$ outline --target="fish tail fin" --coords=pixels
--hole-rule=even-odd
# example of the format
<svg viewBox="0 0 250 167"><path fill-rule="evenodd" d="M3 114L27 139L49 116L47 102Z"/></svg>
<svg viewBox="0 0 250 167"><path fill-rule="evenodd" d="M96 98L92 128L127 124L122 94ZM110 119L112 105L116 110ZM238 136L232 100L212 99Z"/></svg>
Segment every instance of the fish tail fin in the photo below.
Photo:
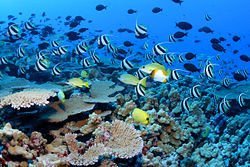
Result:
<svg viewBox="0 0 250 167"><path fill-rule="evenodd" d="M148 119L148 123L150 123L152 119L152 117L149 117Z"/></svg>
<svg viewBox="0 0 250 167"><path fill-rule="evenodd" d="M140 84L145 87L146 87L146 82L147 76L145 77L139 81L139 85Z"/></svg>
<svg viewBox="0 0 250 167"><path fill-rule="evenodd" d="M88 89L89 87L89 81L88 81L84 83L84 87L85 85Z"/></svg>

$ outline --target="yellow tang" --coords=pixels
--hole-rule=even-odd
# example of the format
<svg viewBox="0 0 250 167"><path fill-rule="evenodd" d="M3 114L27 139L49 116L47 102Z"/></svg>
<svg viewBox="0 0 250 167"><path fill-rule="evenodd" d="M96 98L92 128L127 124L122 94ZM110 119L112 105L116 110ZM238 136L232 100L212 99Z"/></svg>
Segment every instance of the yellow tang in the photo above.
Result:
<svg viewBox="0 0 250 167"><path fill-rule="evenodd" d="M79 78L73 78L71 79L67 82L65 83L68 84L74 87L78 87L82 88L84 86L88 88L89 88L89 84L88 86L89 82L90 81L88 81L84 83L83 80L82 80Z"/></svg>
<svg viewBox="0 0 250 167"><path fill-rule="evenodd" d="M138 108L135 108L132 112L132 118L137 121L145 124L151 123L150 122L152 118L149 117L148 113L147 113L144 111Z"/></svg>
<svg viewBox="0 0 250 167"><path fill-rule="evenodd" d="M86 78L89 76L88 72L84 70L82 70L81 73L81 77Z"/></svg>
<svg viewBox="0 0 250 167"><path fill-rule="evenodd" d="M65 95L63 91L61 90L59 90L57 94L57 95L60 101L61 100L64 104L65 100Z"/></svg>
<svg viewBox="0 0 250 167"><path fill-rule="evenodd" d="M145 65L140 68L141 71L146 73L149 74L154 70L158 69L159 70L166 70L166 69L163 65L156 63L151 63L146 65Z"/></svg>
<svg viewBox="0 0 250 167"><path fill-rule="evenodd" d="M136 77L130 74L123 74L117 79L124 83L130 85L137 85L138 83L144 86L145 88L146 86L146 81L147 77L144 78L140 80Z"/></svg>

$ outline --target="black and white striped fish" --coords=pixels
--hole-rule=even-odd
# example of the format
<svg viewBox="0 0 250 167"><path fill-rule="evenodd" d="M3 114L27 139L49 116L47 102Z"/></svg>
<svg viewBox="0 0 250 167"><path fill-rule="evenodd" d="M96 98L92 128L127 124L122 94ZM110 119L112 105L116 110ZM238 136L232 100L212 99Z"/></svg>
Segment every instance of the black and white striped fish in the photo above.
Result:
<svg viewBox="0 0 250 167"><path fill-rule="evenodd" d="M18 69L18 73L23 75L26 74L26 69L24 67L20 66Z"/></svg>
<svg viewBox="0 0 250 167"><path fill-rule="evenodd" d="M229 101L227 99L226 101L226 96L228 95L226 95L223 100L223 104L225 109L228 110L229 110L231 106Z"/></svg>
<svg viewBox="0 0 250 167"><path fill-rule="evenodd" d="M178 59L180 63L184 62L185 60L183 56L181 55L183 54L179 54Z"/></svg>
<svg viewBox="0 0 250 167"><path fill-rule="evenodd" d="M49 65L49 61L46 59L40 60L42 59L38 59L35 65L35 70L38 71L46 71L48 69Z"/></svg>
<svg viewBox="0 0 250 167"><path fill-rule="evenodd" d="M27 30L33 30L35 27L33 23L29 21L27 21L26 23L25 21L24 28Z"/></svg>
<svg viewBox="0 0 250 167"><path fill-rule="evenodd" d="M7 30L7 34L9 37L12 36L20 36L20 30L15 24L11 24L8 28Z"/></svg>
<svg viewBox="0 0 250 167"><path fill-rule="evenodd" d="M199 89L197 87L201 86L200 85L196 85L194 86L190 89L190 93L191 97L197 97L195 98L201 97L201 93Z"/></svg>
<svg viewBox="0 0 250 167"><path fill-rule="evenodd" d="M118 54L116 53L112 53L112 57L115 58L117 58Z"/></svg>
<svg viewBox="0 0 250 167"><path fill-rule="evenodd" d="M8 59L5 57L1 57L1 64L8 64Z"/></svg>
<svg viewBox="0 0 250 167"><path fill-rule="evenodd" d="M182 110L190 112L190 105L187 100L191 97L189 97L185 98L182 102L181 100L180 106L181 105Z"/></svg>
<svg viewBox="0 0 250 167"><path fill-rule="evenodd" d="M146 73L145 73L139 69L138 70L135 75L139 80L140 80L146 77Z"/></svg>
<svg viewBox="0 0 250 167"><path fill-rule="evenodd" d="M225 108L223 100L222 102L220 102L217 109L220 114L227 112L228 110L229 109Z"/></svg>
<svg viewBox="0 0 250 167"><path fill-rule="evenodd" d="M52 51L52 55L59 55L58 50L57 49L53 49Z"/></svg>
<svg viewBox="0 0 250 167"><path fill-rule="evenodd" d="M243 97L241 96L247 95L245 93L241 93L237 98L236 100L239 104L241 108L242 107L245 106L245 102Z"/></svg>
<svg viewBox="0 0 250 167"><path fill-rule="evenodd" d="M82 55L82 54L87 52L87 48L86 47L81 44L83 43L80 43L80 45L79 43L75 49L75 53L78 55Z"/></svg>
<svg viewBox="0 0 250 167"><path fill-rule="evenodd" d="M140 38L142 35L144 37L147 33L147 27L146 27L143 25L138 25L136 20L135 34L135 36Z"/></svg>
<svg viewBox="0 0 250 167"><path fill-rule="evenodd" d="M25 52L23 48L24 47L19 46L18 50L17 51L17 55L19 58L23 58L25 53Z"/></svg>
<svg viewBox="0 0 250 167"><path fill-rule="evenodd" d="M171 73L171 79L174 80L179 80L180 78L180 74L176 71L178 70L172 70Z"/></svg>
<svg viewBox="0 0 250 167"><path fill-rule="evenodd" d="M100 36L99 36L97 40L98 46L99 49L103 48L103 47L108 45L109 43L109 41L107 37L108 36L102 35Z"/></svg>
<svg viewBox="0 0 250 167"><path fill-rule="evenodd" d="M116 48L114 47L115 46L109 43L107 46L107 49L108 53L116 53Z"/></svg>
<svg viewBox="0 0 250 167"><path fill-rule="evenodd" d="M80 64L84 67L86 68L90 66L90 62L89 62L88 58L84 58L83 61L82 59Z"/></svg>
<svg viewBox="0 0 250 167"><path fill-rule="evenodd" d="M165 55L167 50L165 47L160 45L160 44L161 43L157 44L153 47L153 54L156 55Z"/></svg>
<svg viewBox="0 0 250 167"><path fill-rule="evenodd" d="M46 57L42 50L38 52L36 56L36 59L39 60L40 59L41 60L46 59Z"/></svg>
<svg viewBox="0 0 250 167"><path fill-rule="evenodd" d="M147 42L145 42L143 46L144 51L145 50L149 50L148 49L149 46Z"/></svg>
<svg viewBox="0 0 250 167"><path fill-rule="evenodd" d="M169 35L168 37L168 41L172 43L177 41L177 40L173 35Z"/></svg>
<svg viewBox="0 0 250 167"><path fill-rule="evenodd" d="M59 63L55 65L52 70L52 75L56 76L55 75L57 76L60 75L62 71L60 71L62 70L58 68Z"/></svg>
<svg viewBox="0 0 250 167"><path fill-rule="evenodd" d="M164 55L164 60L168 65L172 65L174 62L174 58L172 54L168 54Z"/></svg>
<svg viewBox="0 0 250 167"><path fill-rule="evenodd" d="M204 69L204 73L206 77L210 79L210 78L214 78L213 66L212 65L214 64L210 64L206 65L206 67Z"/></svg>
<svg viewBox="0 0 250 167"><path fill-rule="evenodd" d="M95 64L99 64L100 62L100 57L94 53L96 52L94 51L90 51L89 53L92 59Z"/></svg>
<svg viewBox="0 0 250 167"><path fill-rule="evenodd" d="M125 70L132 69L133 68L133 64L129 61L128 62L127 58L123 59L123 61L121 63L121 68Z"/></svg>
<svg viewBox="0 0 250 167"><path fill-rule="evenodd" d="M154 56L149 53L146 53L145 56L146 60L151 60L153 57Z"/></svg>
<svg viewBox="0 0 250 167"><path fill-rule="evenodd" d="M245 78L249 78L248 77L249 74L247 70L243 70L242 73Z"/></svg>
<svg viewBox="0 0 250 167"><path fill-rule="evenodd" d="M64 46L59 46L61 47L58 47L57 51L59 55L63 55L66 54L67 50Z"/></svg>
<svg viewBox="0 0 250 167"><path fill-rule="evenodd" d="M51 46L54 47L58 47L59 46L59 42L55 40L54 39L51 43Z"/></svg>
<svg viewBox="0 0 250 167"><path fill-rule="evenodd" d="M221 60L220 55L216 55L216 60L220 60L220 58Z"/></svg>
<svg viewBox="0 0 250 167"><path fill-rule="evenodd" d="M146 91L144 86L143 86L139 83L138 83L135 88L136 95L139 96L145 96Z"/></svg>
<svg viewBox="0 0 250 167"><path fill-rule="evenodd" d="M228 87L229 87L230 83L230 80L226 77L225 77L222 82L223 86Z"/></svg>
<svg viewBox="0 0 250 167"><path fill-rule="evenodd" d="M208 21L212 20L212 17L210 15L206 14L205 17L206 21Z"/></svg>

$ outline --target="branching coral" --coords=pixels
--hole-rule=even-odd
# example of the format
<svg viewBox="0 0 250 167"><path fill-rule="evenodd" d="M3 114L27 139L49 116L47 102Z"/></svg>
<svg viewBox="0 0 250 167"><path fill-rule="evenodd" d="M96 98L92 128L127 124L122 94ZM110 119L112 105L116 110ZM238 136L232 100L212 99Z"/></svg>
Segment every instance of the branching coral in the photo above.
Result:
<svg viewBox="0 0 250 167"><path fill-rule="evenodd" d="M99 156L104 155L111 155L118 158L123 158L127 159L132 157L138 154L142 151L143 144L143 140L141 138L139 134L134 127L125 123L126 122L116 120L112 122L112 124L105 122L98 128L96 130L94 133L96 136L95 141L93 146L92 146L83 154L78 153L78 145L75 134L69 134L65 135L66 141L69 146L70 153L68 157L68 161L73 165L92 165L98 161Z"/></svg>
<svg viewBox="0 0 250 167"><path fill-rule="evenodd" d="M34 105L44 106L48 104L49 103L48 99L51 97L57 96L56 95L56 93L52 91L44 89L29 89L19 92L15 93L4 97L0 98L0 109L5 106L7 105L11 105L11 107L12 107L19 110L21 108L28 108Z"/></svg>
<svg viewBox="0 0 250 167"><path fill-rule="evenodd" d="M101 119L97 114L93 113L90 115L89 114L88 124L83 126L84 127L80 128L81 133L83 133L85 135L90 133L94 131L98 126L101 122L102 121L102 117Z"/></svg>

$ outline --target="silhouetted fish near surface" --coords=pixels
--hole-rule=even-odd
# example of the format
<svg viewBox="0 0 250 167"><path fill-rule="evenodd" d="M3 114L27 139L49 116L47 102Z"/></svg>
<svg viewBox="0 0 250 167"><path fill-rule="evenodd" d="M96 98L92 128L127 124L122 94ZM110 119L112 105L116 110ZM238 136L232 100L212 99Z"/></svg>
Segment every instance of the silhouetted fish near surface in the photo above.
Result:
<svg viewBox="0 0 250 167"><path fill-rule="evenodd" d="M78 31L81 33L87 31L89 29L87 28L80 28Z"/></svg>
<svg viewBox="0 0 250 167"><path fill-rule="evenodd" d="M246 55L241 55L240 58L242 61L249 62L250 60L250 58Z"/></svg>
<svg viewBox="0 0 250 167"><path fill-rule="evenodd" d="M233 78L234 76L234 79L238 81L242 81L247 80L247 79L248 78L243 75L239 73L234 73Z"/></svg>
<svg viewBox="0 0 250 167"><path fill-rule="evenodd" d="M238 36L233 36L232 40L233 38L233 42L234 40L236 42L240 40L240 37Z"/></svg>
<svg viewBox="0 0 250 167"><path fill-rule="evenodd" d="M227 40L223 37L220 37L219 40L221 41L225 41Z"/></svg>
<svg viewBox="0 0 250 167"><path fill-rule="evenodd" d="M215 38L213 38L209 41L214 44L218 43L222 42L221 41Z"/></svg>
<svg viewBox="0 0 250 167"><path fill-rule="evenodd" d="M191 72L200 72L201 69L199 69L193 64L189 63L185 63L184 66L185 69Z"/></svg>
<svg viewBox="0 0 250 167"><path fill-rule="evenodd" d="M205 26L201 28L197 31L202 32L208 33L212 33L215 32L208 27Z"/></svg>
<svg viewBox="0 0 250 167"><path fill-rule="evenodd" d="M240 51L236 49L236 50L233 51L234 54L236 54Z"/></svg>
<svg viewBox="0 0 250 167"><path fill-rule="evenodd" d="M183 38L185 35L186 37L188 33L186 33L178 31L178 33L177 31L174 35L175 38Z"/></svg>
<svg viewBox="0 0 250 167"><path fill-rule="evenodd" d="M196 54L194 54L190 52L185 54L185 58L188 60L190 60L196 57Z"/></svg>
<svg viewBox="0 0 250 167"><path fill-rule="evenodd" d="M216 44L216 43L212 45L212 48L220 52L224 52L225 54L226 49L222 46L220 44Z"/></svg>
<svg viewBox="0 0 250 167"><path fill-rule="evenodd" d="M192 29L192 25L190 23L186 22L179 22L175 24L177 25L176 26L183 30L188 30Z"/></svg>
<svg viewBox="0 0 250 167"><path fill-rule="evenodd" d="M130 9L126 12L129 14L133 14L137 12L136 10Z"/></svg>
<svg viewBox="0 0 250 167"><path fill-rule="evenodd" d="M181 0L171 0L175 3L179 3L177 4L181 5L181 3L185 2Z"/></svg>
<svg viewBox="0 0 250 167"><path fill-rule="evenodd" d="M154 13L158 13L162 11L163 11L163 9L158 7L156 7L152 9L153 14Z"/></svg>
<svg viewBox="0 0 250 167"><path fill-rule="evenodd" d="M96 6L96 10L98 11L102 11L104 8L106 11L107 8L108 7L101 4L100 4Z"/></svg>
<svg viewBox="0 0 250 167"><path fill-rule="evenodd" d="M125 45L123 46L130 47L134 45L134 44L129 41L125 41L123 44Z"/></svg>

